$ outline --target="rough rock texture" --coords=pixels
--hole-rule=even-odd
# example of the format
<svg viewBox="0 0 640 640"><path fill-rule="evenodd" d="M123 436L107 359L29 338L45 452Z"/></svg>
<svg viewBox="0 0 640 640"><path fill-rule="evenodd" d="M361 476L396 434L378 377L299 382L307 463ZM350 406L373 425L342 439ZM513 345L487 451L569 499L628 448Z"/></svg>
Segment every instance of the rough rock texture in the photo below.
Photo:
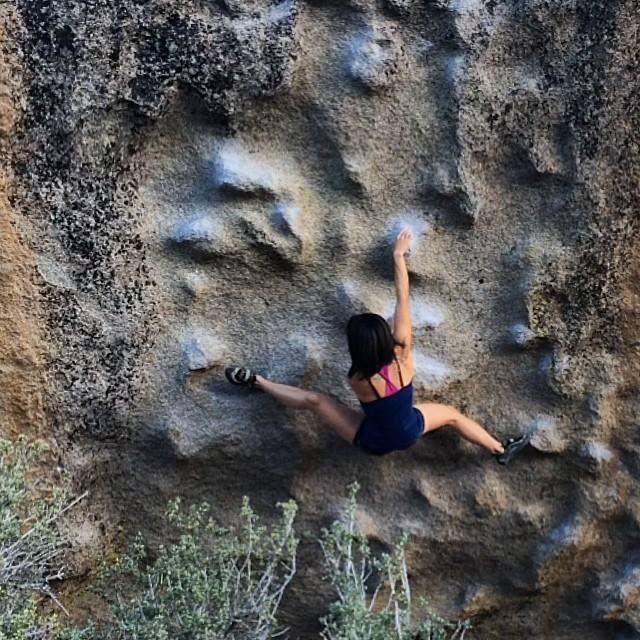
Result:
<svg viewBox="0 0 640 640"><path fill-rule="evenodd" d="M303 526L316 527L337 511L349 480L360 480L362 527L384 547L405 530L413 535L409 553L414 588L445 614L475 614L478 638L640 638L637 577L640 536L640 438L638 428L640 270L637 212L640 205L638 11L635 0L546 0L330 1L18 0L4 6L0 101L2 252L0 373L3 424L14 433L35 422L59 442L68 473L93 491L93 506L103 514L90 531L158 531L166 498L178 494L211 501L226 518L248 492L262 508L291 495L300 502ZM404 222L418 232L411 259L420 399L455 403L501 436L534 425L537 445L520 463L506 470L444 431L403 453L375 460L349 448L309 416L285 412L264 397L228 388L221 373L222 361L248 362L278 379L329 391L352 403L343 378L348 365L342 329L350 313L365 308L390 313L389 237ZM327 596L316 582L317 549L302 548L311 565L296 583L288 611L295 634L309 638Z"/></svg>
<svg viewBox="0 0 640 640"><path fill-rule="evenodd" d="M8 8L0 10L0 131L0 235L3 247L0 253L0 421L2 432L15 436L21 433L39 435L46 432L47 422L43 407L46 383L45 366L47 351L43 338L42 318L40 314L36 281L35 256L26 244L25 237L26 229L21 226L21 220L8 197L13 175L12 167L8 161L19 112L18 104L22 91L21 74L13 62L19 44L8 37L16 23L16 15Z"/></svg>

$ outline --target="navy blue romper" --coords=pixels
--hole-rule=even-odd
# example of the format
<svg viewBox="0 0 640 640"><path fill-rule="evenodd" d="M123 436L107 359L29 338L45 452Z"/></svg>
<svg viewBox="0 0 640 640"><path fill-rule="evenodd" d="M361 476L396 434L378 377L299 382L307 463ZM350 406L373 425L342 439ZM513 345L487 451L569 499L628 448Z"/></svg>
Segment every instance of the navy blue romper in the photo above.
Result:
<svg viewBox="0 0 640 640"><path fill-rule="evenodd" d="M422 413L413 406L413 384L403 385L401 370L399 363L396 358L400 381L402 388L382 398L369 379L369 383L378 399L367 402L360 402L365 417L358 430L354 439L354 444L367 453L373 455L383 455L396 450L406 449L413 445L423 434L425 425ZM386 367L380 373L387 382L387 388L394 385L384 374Z"/></svg>

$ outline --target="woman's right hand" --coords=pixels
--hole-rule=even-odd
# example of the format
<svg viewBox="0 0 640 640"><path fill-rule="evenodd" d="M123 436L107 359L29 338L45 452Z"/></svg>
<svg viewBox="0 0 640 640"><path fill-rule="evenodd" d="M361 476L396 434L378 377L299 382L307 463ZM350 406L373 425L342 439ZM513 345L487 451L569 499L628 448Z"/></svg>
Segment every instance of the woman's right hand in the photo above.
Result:
<svg viewBox="0 0 640 640"><path fill-rule="evenodd" d="M395 257L404 256L408 252L411 242L413 238L413 232L408 228L404 228L399 234L396 239L394 246L393 253Z"/></svg>

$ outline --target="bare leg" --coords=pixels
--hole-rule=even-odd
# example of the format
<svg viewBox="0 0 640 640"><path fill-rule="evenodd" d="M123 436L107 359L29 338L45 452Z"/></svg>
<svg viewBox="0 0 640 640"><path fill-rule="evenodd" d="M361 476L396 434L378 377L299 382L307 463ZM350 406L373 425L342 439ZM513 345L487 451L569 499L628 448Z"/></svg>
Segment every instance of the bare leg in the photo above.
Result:
<svg viewBox="0 0 640 640"><path fill-rule="evenodd" d="M486 431L481 425L464 415L454 407L435 403L425 403L417 406L425 418L425 433L435 430L447 425L452 427L461 437L470 442L478 445L493 453L503 453L504 449L503 445Z"/></svg>
<svg viewBox="0 0 640 640"><path fill-rule="evenodd" d="M272 382L257 374L256 379L256 386L273 397L285 406L296 409L304 409L312 411L321 418L341 437L352 444L363 417L362 413L345 405L327 394L310 391L287 385Z"/></svg>

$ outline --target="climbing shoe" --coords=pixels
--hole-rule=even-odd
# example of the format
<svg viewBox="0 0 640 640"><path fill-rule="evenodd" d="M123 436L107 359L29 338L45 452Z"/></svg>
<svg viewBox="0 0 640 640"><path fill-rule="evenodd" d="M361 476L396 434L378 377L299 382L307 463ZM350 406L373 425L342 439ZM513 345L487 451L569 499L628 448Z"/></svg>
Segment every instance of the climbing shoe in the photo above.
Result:
<svg viewBox="0 0 640 640"><path fill-rule="evenodd" d="M225 375L228 381L232 384L245 387L252 388L254 387L256 380L256 375L251 369L244 367L230 367L225 369Z"/></svg>
<svg viewBox="0 0 640 640"><path fill-rule="evenodd" d="M530 444L531 434L527 433L516 438L510 438L503 444L504 452L500 454L495 454L497 462L502 465L507 465Z"/></svg>

